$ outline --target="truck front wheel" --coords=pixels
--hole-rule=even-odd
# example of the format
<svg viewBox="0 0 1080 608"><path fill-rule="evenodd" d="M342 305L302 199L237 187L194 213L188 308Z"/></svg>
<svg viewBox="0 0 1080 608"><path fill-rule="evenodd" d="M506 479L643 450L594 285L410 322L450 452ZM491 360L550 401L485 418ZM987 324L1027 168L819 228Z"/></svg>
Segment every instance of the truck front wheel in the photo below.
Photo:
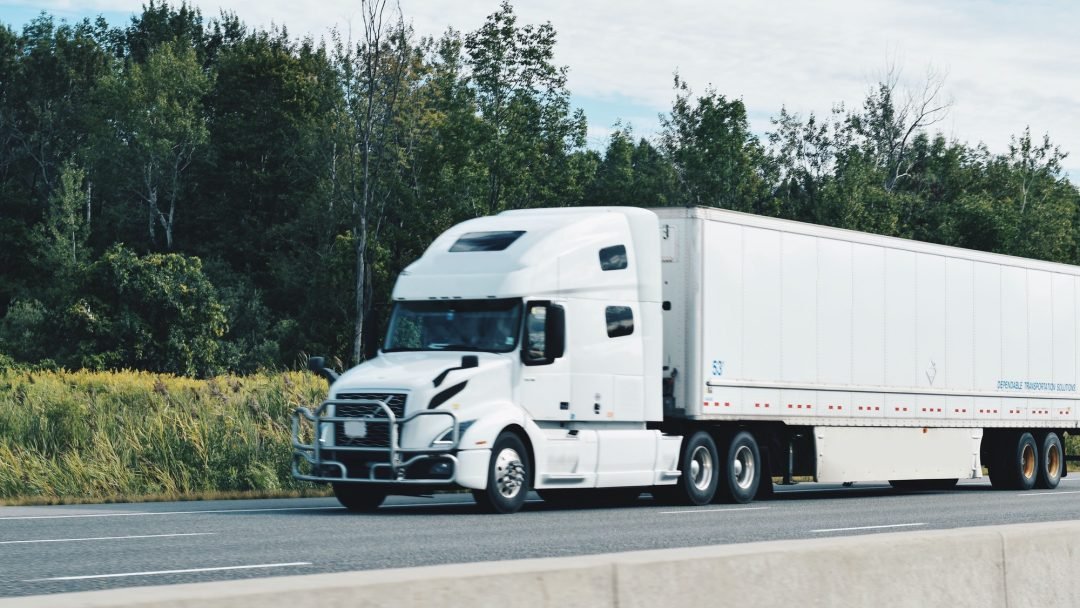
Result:
<svg viewBox="0 0 1080 608"><path fill-rule="evenodd" d="M731 502L743 504L751 502L756 495L761 481L762 472L760 451L757 441L749 431L740 431L733 436L727 447L726 456L722 464L717 498L722 502Z"/></svg>
<svg viewBox="0 0 1080 608"><path fill-rule="evenodd" d="M524 505L529 488L529 482L531 475L528 453L521 439L515 433L503 431L497 438L492 448L486 490L473 490L473 495L480 509L486 512L507 514L517 512Z"/></svg>

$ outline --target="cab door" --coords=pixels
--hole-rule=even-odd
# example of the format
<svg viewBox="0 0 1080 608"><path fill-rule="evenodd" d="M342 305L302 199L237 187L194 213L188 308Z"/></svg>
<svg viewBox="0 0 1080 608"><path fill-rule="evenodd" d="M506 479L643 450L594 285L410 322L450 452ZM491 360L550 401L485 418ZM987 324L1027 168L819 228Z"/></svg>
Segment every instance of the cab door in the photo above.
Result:
<svg viewBox="0 0 1080 608"><path fill-rule="evenodd" d="M524 330L521 349L522 371L519 396L521 404L536 421L570 421L571 370L569 358L565 352L565 316L563 307L549 301L531 301L526 303Z"/></svg>

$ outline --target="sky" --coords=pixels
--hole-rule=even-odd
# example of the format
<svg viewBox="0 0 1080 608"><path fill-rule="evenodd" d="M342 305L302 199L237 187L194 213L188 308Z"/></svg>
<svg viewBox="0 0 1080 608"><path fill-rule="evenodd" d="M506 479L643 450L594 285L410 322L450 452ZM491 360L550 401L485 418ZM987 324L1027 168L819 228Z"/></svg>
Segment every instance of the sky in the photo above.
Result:
<svg viewBox="0 0 1080 608"><path fill-rule="evenodd" d="M891 64L901 71L900 88L918 89L930 71L945 75L943 98L952 102L947 117L932 128L951 138L973 145L982 141L994 152L1007 152L1010 138L1028 127L1039 139L1045 133L1070 156L1063 162L1074 182L1080 177L1080 69L1080 2L1071 0L776 0L519 0L513 3L519 24L551 22L557 31L556 62L569 68L568 85L574 106L586 111L590 146L602 150L616 121L631 125L637 136L653 137L660 129L658 115L671 109L675 71L699 94L711 85L720 94L745 101L753 131L763 137L782 107L799 114L827 114L835 103L858 106ZM321 0L309 3L292 0L192 0L208 18L224 10L236 13L248 26L286 25L291 35L321 38L332 26L360 28L360 0ZM142 0L0 0L0 21L18 29L42 10L70 20L102 14L112 25L125 24L141 9ZM419 35L438 36L451 27L462 32L475 31L498 6L498 0L400 0L401 11Z"/></svg>

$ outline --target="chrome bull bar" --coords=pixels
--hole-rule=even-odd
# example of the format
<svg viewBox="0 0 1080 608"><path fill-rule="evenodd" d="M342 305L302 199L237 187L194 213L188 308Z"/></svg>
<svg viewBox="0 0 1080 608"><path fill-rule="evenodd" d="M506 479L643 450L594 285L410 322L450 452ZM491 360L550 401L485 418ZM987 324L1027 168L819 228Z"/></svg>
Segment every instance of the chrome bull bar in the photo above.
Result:
<svg viewBox="0 0 1080 608"><path fill-rule="evenodd" d="M385 401L362 399L334 399L324 401L313 414L307 407L296 407L291 416L292 426L291 436L293 452L292 474L295 479L307 481L427 485L449 485L454 483L459 462L453 453L459 448L460 426L455 413L444 410L421 411L399 419ZM388 425L388 446L323 446L321 439L323 429L327 424L335 436L334 425L349 422L372 422ZM437 442L428 448L404 448L399 445L400 426L423 416L448 416L451 420L451 440ZM368 462L368 477L349 477L347 464L324 456L327 451L338 453L363 453L386 454L386 461ZM406 477L409 467L424 460L440 460L449 462L452 466L449 477L432 479ZM357 417L325 416L326 410L331 405L360 405L377 406L383 413L382 417L371 415ZM305 420L314 432L311 444L302 443L300 433ZM323 471L328 467L336 467L340 472L340 477L326 476ZM302 460L312 468L313 474L304 473L299 468ZM376 476L387 468L390 472L389 478Z"/></svg>

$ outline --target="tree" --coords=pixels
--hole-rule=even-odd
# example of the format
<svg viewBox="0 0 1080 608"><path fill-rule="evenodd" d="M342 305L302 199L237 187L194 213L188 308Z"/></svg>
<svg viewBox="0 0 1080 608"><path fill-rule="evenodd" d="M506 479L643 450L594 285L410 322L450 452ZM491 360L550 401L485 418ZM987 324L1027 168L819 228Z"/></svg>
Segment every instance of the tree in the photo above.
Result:
<svg viewBox="0 0 1080 608"><path fill-rule="evenodd" d="M853 113L848 116L848 122L856 134L862 138L865 151L884 171L883 186L888 193L893 191L901 180L909 177L915 163L910 149L913 137L946 118L951 101L944 99L942 94L946 75L928 67L926 78L918 89L904 93L901 102L897 100L901 71L892 65L883 77L871 90L864 101L861 113Z"/></svg>
<svg viewBox="0 0 1080 608"><path fill-rule="evenodd" d="M676 95L670 115L661 116L661 148L675 168L680 190L679 203L687 205L713 206L744 211L765 212L769 207L769 198L762 175L764 153L756 137L751 133L744 104L739 100L729 100L710 87L702 97L695 98L687 83L675 74Z"/></svg>
<svg viewBox="0 0 1080 608"><path fill-rule="evenodd" d="M482 121L477 152L486 170L487 183L485 201L474 210L474 215L493 214L505 209L535 206L562 206L576 203L582 193L573 177L570 153L584 146L586 127L584 115L580 110L571 113L566 82L567 68L553 65L556 32L551 24L518 26L510 3L504 0L497 11L489 16L480 29L467 35L464 44L471 72L470 81Z"/></svg>
<svg viewBox="0 0 1080 608"><path fill-rule="evenodd" d="M343 41L336 35L333 59L345 95L341 114L342 168L338 172L336 159L333 166L336 195L343 199L350 213L350 234L355 255L354 314L352 349L353 362L358 362L364 359L364 327L368 303L369 275L368 260L369 232L376 216L384 209L388 190L381 180L384 172L393 168L392 131L399 109L399 101L414 51L410 42L411 31L405 25L399 12L395 22L385 20L385 0L361 0L363 37L354 48L350 40Z"/></svg>
<svg viewBox="0 0 1080 608"><path fill-rule="evenodd" d="M185 193L183 178L195 155L208 138L203 101L213 81L198 62L194 50L177 39L151 51L145 64L128 62L123 73L106 79L101 88L101 104L114 108L107 120L115 150L131 192L139 198L145 210L147 234L151 245L158 246L158 228L164 233L164 249L171 250L174 246L178 207Z"/></svg>
<svg viewBox="0 0 1080 608"><path fill-rule="evenodd" d="M91 195L90 185L86 183L86 171L70 162L61 167L58 185L50 199L50 205L43 223L39 225L39 263L43 271L59 279L61 284L65 284L73 278L81 267L89 263L88 241L91 215L90 199Z"/></svg>
<svg viewBox="0 0 1080 608"><path fill-rule="evenodd" d="M1045 134L1041 142L1031 137L1030 129L1026 128L1022 134L1011 139L1008 153L984 158L985 176L982 181L983 195L993 200L1000 221L1003 225L1001 251L1008 254L1069 263L1076 259L1075 227L1080 199L1076 188L1064 177L1061 165L1066 156Z"/></svg>
<svg viewBox="0 0 1080 608"><path fill-rule="evenodd" d="M598 161L595 175L588 188L586 196L586 205L620 205L667 206L678 196L674 168L644 137L634 144L632 128L618 126L611 135L602 159Z"/></svg>
<svg viewBox="0 0 1080 608"><path fill-rule="evenodd" d="M75 346L67 355L68 360L80 366L116 368L124 367L188 375L206 376L220 371L221 340L227 329L224 308L218 300L216 290L203 274L200 260L174 253L140 256L119 245L113 247L89 268L79 297L62 311L59 326Z"/></svg>

